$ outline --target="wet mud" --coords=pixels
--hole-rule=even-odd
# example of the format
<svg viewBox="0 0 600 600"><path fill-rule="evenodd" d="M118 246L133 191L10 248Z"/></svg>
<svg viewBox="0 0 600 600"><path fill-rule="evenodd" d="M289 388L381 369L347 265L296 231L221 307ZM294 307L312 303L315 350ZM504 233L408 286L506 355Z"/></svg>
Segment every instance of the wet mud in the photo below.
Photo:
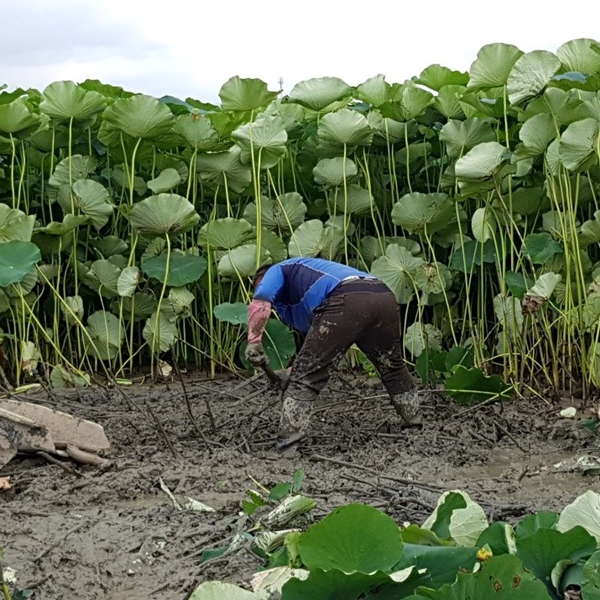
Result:
<svg viewBox="0 0 600 600"><path fill-rule="evenodd" d="M204 563L203 552L223 545L250 526L240 507L248 489L290 481L295 469L305 470L303 493L316 499L315 519L342 503L364 502L384 510L398 522L421 522L431 513L440 494L446 489L463 489L482 505L490 519L513 522L535 510L560 510L584 491L598 487L598 469L582 469L578 457L600 458L596 433L583 424L595 407L582 408L577 419L560 419L561 406L538 399L475 407L460 406L439 395L429 395L422 400L422 426L405 429L378 381L339 375L323 390L312 415L311 432L294 456L282 456L275 451L279 412L278 398L260 377L240 388L240 380L207 381L187 376L184 382L138 385L117 390L104 388L65 393L51 398L39 393L26 398L103 424L111 445L109 466L92 467L64 461L70 471L33 455L19 455L0 471L0 477L10 475L14 487L0 493L0 546L4 547L5 567L15 569L18 587L33 590L33 600L154 600L184 600L201 581L218 579L244 585L262 562L245 550ZM215 509L211 512L197 512L185 507L188 497ZM174 494L179 509L161 486L161 482Z"/></svg>

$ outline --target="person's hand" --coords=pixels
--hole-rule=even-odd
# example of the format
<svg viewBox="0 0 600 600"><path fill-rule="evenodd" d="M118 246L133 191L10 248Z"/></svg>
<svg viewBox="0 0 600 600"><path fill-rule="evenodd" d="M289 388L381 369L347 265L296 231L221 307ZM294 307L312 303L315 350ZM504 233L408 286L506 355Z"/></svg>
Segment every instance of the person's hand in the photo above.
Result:
<svg viewBox="0 0 600 600"><path fill-rule="evenodd" d="M258 367L264 364L268 363L268 358L265 352L261 343L249 343L246 348L245 352L245 356L248 362L253 366Z"/></svg>

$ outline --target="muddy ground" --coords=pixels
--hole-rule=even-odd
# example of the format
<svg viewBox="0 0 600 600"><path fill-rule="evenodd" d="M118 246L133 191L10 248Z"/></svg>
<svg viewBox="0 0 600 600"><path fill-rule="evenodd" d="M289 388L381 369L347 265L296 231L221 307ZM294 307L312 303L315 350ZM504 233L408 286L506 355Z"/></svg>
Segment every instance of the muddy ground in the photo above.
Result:
<svg viewBox="0 0 600 600"><path fill-rule="evenodd" d="M427 397L422 429L402 429L378 382L339 375L323 393L314 420L313 435L293 458L280 457L273 449L278 418L277 395L264 390L264 380L257 379L240 388L240 380L204 381L189 376L179 383L128 386L121 395L116 389L101 388L51 397L38 392L27 398L102 423L112 444L107 467L88 467L66 462L72 472L34 456L20 455L0 471L12 478L14 488L0 493L0 544L5 549L5 566L15 569L19 588L33 589L33 600L185 600L198 583L215 578L243 585L262 563L246 551L202 563L202 551L223 545L249 523L240 518L240 504L249 489L290 481L296 468L306 471L303 492L316 500L315 519L342 503L365 502L385 511L398 521L420 522L430 514L442 490L462 488L484 507L490 519L513 522L535 509L560 510L580 494L598 485L598 472L571 468L573 460L584 455L600 458L596 434L583 425L583 420L560 419L560 405L535 400L475 407L459 406L440 396ZM216 509L204 514L177 508L160 486L161 478L180 501L190 497ZM166 436L160 434L148 411L160 419ZM195 426L187 413L184 387L193 413ZM169 451L165 436L173 446L176 457ZM214 412L214 431L207 406Z"/></svg>

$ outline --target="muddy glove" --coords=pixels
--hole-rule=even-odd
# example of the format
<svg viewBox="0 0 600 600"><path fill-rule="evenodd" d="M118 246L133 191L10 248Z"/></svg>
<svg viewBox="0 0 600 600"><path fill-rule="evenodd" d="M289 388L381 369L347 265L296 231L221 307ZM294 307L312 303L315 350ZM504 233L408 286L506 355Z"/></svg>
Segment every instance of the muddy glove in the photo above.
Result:
<svg viewBox="0 0 600 600"><path fill-rule="evenodd" d="M248 361L252 366L256 367L260 367L261 365L268 364L268 358L263 348L262 343L249 343L246 348L245 352L245 356Z"/></svg>

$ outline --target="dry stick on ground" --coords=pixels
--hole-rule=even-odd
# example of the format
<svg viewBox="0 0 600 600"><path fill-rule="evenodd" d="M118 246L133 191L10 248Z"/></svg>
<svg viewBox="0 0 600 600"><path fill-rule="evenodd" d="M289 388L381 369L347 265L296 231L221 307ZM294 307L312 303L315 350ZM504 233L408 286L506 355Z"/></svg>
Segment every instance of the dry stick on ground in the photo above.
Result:
<svg viewBox="0 0 600 600"><path fill-rule="evenodd" d="M64 540L72 534L78 531L85 525L90 522L86 520L82 520L82 521L69 531L59 538L34 558L32 562L39 562L43 558L50 552L55 548L64 542ZM95 524L95 521L90 524Z"/></svg>
<svg viewBox="0 0 600 600"><path fill-rule="evenodd" d="M176 361L174 361L174 366L177 374L180 380L185 401L188 415L191 423L197 434L202 440L207 448L209 443L203 432L198 425L193 414L192 408L187 390L183 377L179 368Z"/></svg>
<svg viewBox="0 0 600 600"><path fill-rule="evenodd" d="M496 421L495 423L494 421L495 426L502 432L510 439L511 439L518 449L525 453L528 453L528 449L525 449L515 436L508 431L508 429L501 425Z"/></svg>
<svg viewBox="0 0 600 600"><path fill-rule="evenodd" d="M64 463L47 453L42 451L38 451L37 455L43 458L47 461L61 468L71 474L77 476L75 477L84 478L88 477L88 476L75 470L71 465Z"/></svg>
<svg viewBox="0 0 600 600"><path fill-rule="evenodd" d="M356 469L369 473L377 477L406 485L413 485L432 492L438 492L443 489L443 488L434 484L429 484L409 479L383 475L375 470L356 463L352 463L315 454L312 454L309 458Z"/></svg>
<svg viewBox="0 0 600 600"><path fill-rule="evenodd" d="M204 399L211 427L211 433L214 434L217 430L214 417L211 406L209 400L205 397ZM214 391L204 384L196 383L205 390L209 392L214 393ZM238 396L233 396L236 397Z"/></svg>

